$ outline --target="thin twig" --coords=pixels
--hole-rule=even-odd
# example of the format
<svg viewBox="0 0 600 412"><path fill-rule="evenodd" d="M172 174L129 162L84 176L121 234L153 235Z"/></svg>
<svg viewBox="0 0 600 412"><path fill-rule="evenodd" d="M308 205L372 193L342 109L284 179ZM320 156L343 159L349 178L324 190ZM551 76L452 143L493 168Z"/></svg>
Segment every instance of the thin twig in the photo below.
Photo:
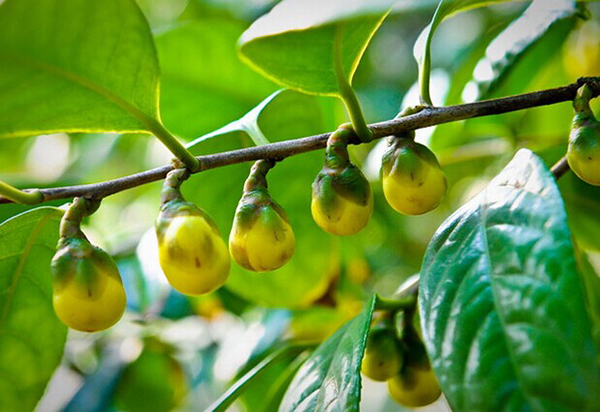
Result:
<svg viewBox="0 0 600 412"><path fill-rule="evenodd" d="M494 115L573 100L579 87L585 83L592 89L594 98L600 95L600 77L588 77L580 79L575 83L562 87L480 102L444 107L428 107L413 115L369 125L375 139L436 125L478 117ZM302 153L324 148L330 133L318 135L203 156L198 157L201 167L198 172L225 166L262 159L272 159L279 160ZM174 166L167 165L120 178L92 184L42 189L43 201L81 197L99 199L144 184L163 179ZM0 196L0 203L12 203L9 199ZM350 143L355 144L361 143L355 135Z"/></svg>
<svg viewBox="0 0 600 412"><path fill-rule="evenodd" d="M552 166L550 170L551 172L554 176L556 180L560 179L562 176L570 170L570 167L568 163L566 155L557 162Z"/></svg>

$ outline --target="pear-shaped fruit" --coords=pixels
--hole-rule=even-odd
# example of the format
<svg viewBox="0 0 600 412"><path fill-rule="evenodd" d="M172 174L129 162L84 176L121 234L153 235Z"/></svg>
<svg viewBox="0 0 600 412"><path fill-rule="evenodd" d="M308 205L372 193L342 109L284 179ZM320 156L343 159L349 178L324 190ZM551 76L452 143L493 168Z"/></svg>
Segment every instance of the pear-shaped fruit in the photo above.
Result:
<svg viewBox="0 0 600 412"><path fill-rule="evenodd" d="M595 117L589 105L589 101L591 97L591 91L586 84L579 90L574 102L575 114L569 139L569 144L567 154L567 158L569 165L575 174L587 183L598 186L600 185L600 124Z"/></svg>
<svg viewBox="0 0 600 412"><path fill-rule="evenodd" d="M163 187L161 211L155 223L155 227L158 240L159 256L160 265L170 284L181 293L189 295L202 295L213 291L224 284L228 276L230 267L230 260L227 248L213 219L205 212L193 204L185 201L181 195L179 188L182 182L187 176L185 171L178 169L169 173Z"/></svg>
<svg viewBox="0 0 600 412"><path fill-rule="evenodd" d="M361 370L363 374L373 380L382 382L390 379L397 375L402 367L403 359L403 350L393 330L387 329L373 329L370 333L368 339L364 357L362 361Z"/></svg>
<svg viewBox="0 0 600 412"><path fill-rule="evenodd" d="M441 394L441 390L432 368L423 368L408 366L403 369L401 373L397 375L388 381L388 390L391 397L400 404L409 407L419 407L431 404L437 400Z"/></svg>
<svg viewBox="0 0 600 412"><path fill-rule="evenodd" d="M265 177L266 173L274 164L267 161L260 161L255 164L245 185L244 192L237 208L229 241L229 249L234 260L241 266L251 271L262 272L275 270L281 267L292 258L295 248L295 237L284 209L272 199L268 192Z"/></svg>
<svg viewBox="0 0 600 412"><path fill-rule="evenodd" d="M170 284L181 293L189 295L201 295L213 291L224 284L228 276L230 265L230 260L226 245L222 238L214 221L203 211L192 204L186 203L179 203L161 212L157 220L156 226L159 248L159 263Z"/></svg>
<svg viewBox="0 0 600 412"><path fill-rule="evenodd" d="M425 146L409 138L393 138L390 143L390 147L383 157L382 164L382 173L383 191L387 201L398 212L407 215L419 215L430 211L439 205L447 189L447 180L434 154Z"/></svg>
<svg viewBox="0 0 600 412"><path fill-rule="evenodd" d="M328 141L325 165L318 175L313 184L311 211L314 220L323 230L331 234L343 236L357 234L369 223L373 210L373 196L369 183L361 171L349 161L347 146L351 131L345 128L340 128L331 135Z"/></svg>
<svg viewBox="0 0 600 412"><path fill-rule="evenodd" d="M61 238L57 252L54 257L51 264L53 279L53 307L59 319L68 326L79 331L94 332L106 329L114 325L123 315L126 305L126 296L118 270L115 263L108 254L101 249L92 245L84 237L76 238Z"/></svg>

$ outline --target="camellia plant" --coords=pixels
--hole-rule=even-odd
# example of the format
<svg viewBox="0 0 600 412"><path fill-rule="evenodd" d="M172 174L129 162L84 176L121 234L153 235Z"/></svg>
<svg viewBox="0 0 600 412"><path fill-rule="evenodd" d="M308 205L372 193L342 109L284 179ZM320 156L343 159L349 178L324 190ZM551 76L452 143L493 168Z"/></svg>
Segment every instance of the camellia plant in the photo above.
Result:
<svg viewBox="0 0 600 412"><path fill-rule="evenodd" d="M205 411L298 412L427 410L465 412L600 412L600 125L595 115L600 88L600 6L593 1L377 0L276 0L233 2L217 0L0 0L0 269L0 411Z"/></svg>

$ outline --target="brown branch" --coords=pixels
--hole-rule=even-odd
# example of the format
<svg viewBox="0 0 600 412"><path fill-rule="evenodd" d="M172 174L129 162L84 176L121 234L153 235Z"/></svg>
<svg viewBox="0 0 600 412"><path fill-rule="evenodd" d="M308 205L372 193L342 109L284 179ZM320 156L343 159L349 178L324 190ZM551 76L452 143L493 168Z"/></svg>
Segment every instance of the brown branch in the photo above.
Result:
<svg viewBox="0 0 600 412"><path fill-rule="evenodd" d="M564 156L552 166L550 170L551 172L554 176L556 180L560 179L563 176L570 170L570 167L566 156Z"/></svg>
<svg viewBox="0 0 600 412"><path fill-rule="evenodd" d="M600 77L581 78L575 83L562 87L480 102L444 107L431 107L409 116L369 125L375 139L436 125L478 117L500 114L573 100L579 87L585 83L589 85L593 92L593 97L600 95ZM214 154L197 157L202 166L198 172L234 164L262 159L274 159L279 160L302 153L324 148L330 133L318 135ZM42 189L43 201L81 197L99 199L138 186L163 179L173 166L168 165L120 178L92 184ZM0 196L0 203L12 203L9 199ZM352 145L361 143L356 136L351 141Z"/></svg>

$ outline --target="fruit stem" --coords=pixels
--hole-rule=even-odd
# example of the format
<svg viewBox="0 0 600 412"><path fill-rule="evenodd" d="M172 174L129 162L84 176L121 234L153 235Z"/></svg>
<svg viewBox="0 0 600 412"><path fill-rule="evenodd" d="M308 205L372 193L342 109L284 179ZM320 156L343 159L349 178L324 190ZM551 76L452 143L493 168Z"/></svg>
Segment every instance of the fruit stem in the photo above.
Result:
<svg viewBox="0 0 600 412"><path fill-rule="evenodd" d="M44 202L44 197L42 193L41 193L39 189L31 189L27 191L23 191L12 186L4 182L0 181L0 194L12 201L18 203L28 205L34 205Z"/></svg>
<svg viewBox="0 0 600 412"><path fill-rule="evenodd" d="M244 193L247 193L253 190L258 189L268 189L268 184L266 178L267 172L275 166L275 161L271 159L262 159L255 162L251 169L249 176L245 182L244 187Z"/></svg>
<svg viewBox="0 0 600 412"><path fill-rule="evenodd" d="M585 84L578 89L576 96L573 101L573 105L574 109L578 114L588 118L595 119L595 117L590 107L589 103L593 95L592 89L586 84Z"/></svg>
<svg viewBox="0 0 600 412"><path fill-rule="evenodd" d="M169 172L166 177L162 188L161 195L161 204L163 205L169 202L176 200L184 201L183 197L180 190L181 185L190 175L189 169L183 168L178 168Z"/></svg>
<svg viewBox="0 0 600 412"><path fill-rule="evenodd" d="M66 211L61 221L59 233L61 238L80 238L87 239L79 227L83 218L92 214L100 207L100 200L92 200L81 197L73 198L73 201Z"/></svg>
<svg viewBox="0 0 600 412"><path fill-rule="evenodd" d="M347 147L352 131L352 126L348 124L344 124L339 126L337 130L330 135L327 142L325 164L328 168L337 170L346 168L350 163L349 155Z"/></svg>

